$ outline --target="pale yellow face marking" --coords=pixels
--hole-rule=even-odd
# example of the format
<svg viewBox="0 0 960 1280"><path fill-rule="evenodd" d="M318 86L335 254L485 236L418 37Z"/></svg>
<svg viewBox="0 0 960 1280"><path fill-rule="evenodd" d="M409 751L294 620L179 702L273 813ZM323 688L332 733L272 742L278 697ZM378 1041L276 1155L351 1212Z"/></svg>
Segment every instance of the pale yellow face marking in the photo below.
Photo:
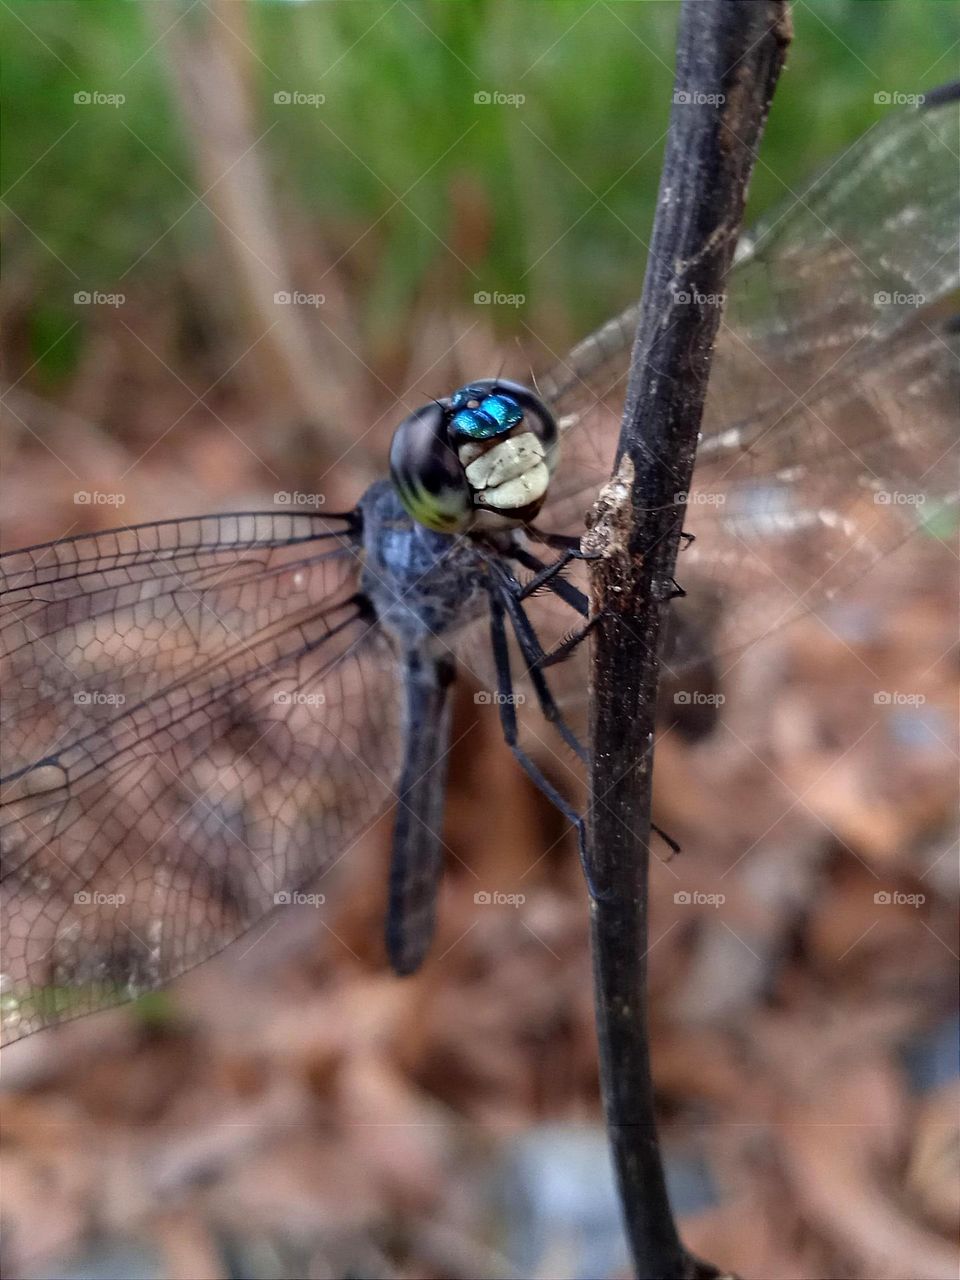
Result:
<svg viewBox="0 0 960 1280"><path fill-rule="evenodd" d="M550 474L544 462L539 462L522 474L512 478L499 485L484 490L477 495L478 501L501 510L511 510L524 507L542 498L549 486Z"/></svg>
<svg viewBox="0 0 960 1280"><path fill-rule="evenodd" d="M464 442L457 451L477 503L504 513L524 508L543 498L549 485L550 473L556 454L555 448L548 455L542 442L532 432L523 432L485 448L472 441Z"/></svg>

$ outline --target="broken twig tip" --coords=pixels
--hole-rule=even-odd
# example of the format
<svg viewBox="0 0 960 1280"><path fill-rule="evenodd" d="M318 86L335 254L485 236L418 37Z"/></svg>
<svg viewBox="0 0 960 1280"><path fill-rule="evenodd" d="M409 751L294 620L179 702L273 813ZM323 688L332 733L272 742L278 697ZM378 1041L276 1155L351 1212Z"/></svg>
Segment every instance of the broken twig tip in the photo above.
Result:
<svg viewBox="0 0 960 1280"><path fill-rule="evenodd" d="M587 531L581 539L581 552L592 557L609 558L626 553L629 533L632 526L632 493L635 476L634 462L624 455L616 472L600 491L594 505L587 518Z"/></svg>

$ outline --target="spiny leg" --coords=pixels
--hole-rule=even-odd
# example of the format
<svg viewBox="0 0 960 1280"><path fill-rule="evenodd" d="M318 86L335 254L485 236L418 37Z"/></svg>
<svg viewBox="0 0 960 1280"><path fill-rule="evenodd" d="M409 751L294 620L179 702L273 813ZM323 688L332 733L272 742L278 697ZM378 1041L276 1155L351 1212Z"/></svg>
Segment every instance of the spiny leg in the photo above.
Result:
<svg viewBox="0 0 960 1280"><path fill-rule="evenodd" d="M510 553L525 567L537 570L535 579L523 585L500 562L494 566L514 600L520 602L528 598L538 586L546 585L550 590L583 617L589 619L583 627L574 631L548 653L536 642L537 655L535 665L541 669L565 660L598 623L599 615L590 616L588 598L569 582L556 576L569 561L567 557L546 565L530 553L519 547L513 547Z"/></svg>
<svg viewBox="0 0 960 1280"><path fill-rule="evenodd" d="M512 546L509 554L526 568L533 570L537 576L542 576L538 586L549 585L549 589L584 618L589 617L589 601L585 594L571 583L556 576L571 560L561 556L557 561L546 564L522 546ZM521 586L524 595L530 595L536 588L530 583Z"/></svg>
<svg viewBox="0 0 960 1280"><path fill-rule="evenodd" d="M529 621L519 604L514 588L521 585L502 564L494 563L493 567L504 586L503 602L509 610L519 645L526 661L545 718L555 723L564 738L586 763L586 755L575 736L568 729L544 680L542 686L553 712L549 710L541 696L537 678L543 668L565 659L600 620L601 614L595 615L577 632L561 643L549 654L545 654ZM535 662L531 661L516 623L511 605L516 605L517 613L530 633L539 656ZM582 602L582 611L579 604L562 596L583 617L589 612L586 597L570 584L560 580L549 585L559 595L558 586L568 587ZM524 567L540 570L548 567L523 548L514 547L511 552ZM661 838L674 855L681 853L681 846L658 825L651 823L651 830Z"/></svg>
<svg viewBox="0 0 960 1280"><path fill-rule="evenodd" d="M584 819L551 784L519 744L508 643L505 625L505 608L498 594L490 592L491 645L497 674L498 694L497 701L503 735L515 758L539 790L571 824L577 832L579 855L591 897L597 898L590 876L586 855L586 835Z"/></svg>
<svg viewBox="0 0 960 1280"><path fill-rule="evenodd" d="M529 585L522 585L501 560L490 561L491 569L503 586L503 601L510 613L517 636L531 672L556 664L565 660L597 624L599 614L589 618L589 602L577 589L562 581L549 581L550 589L589 621L566 637L550 652L545 652L520 603L529 596ZM574 596L573 601L557 589L561 586L569 587ZM540 562L530 555L529 560L539 567ZM518 555L522 563L529 563ZM552 565L545 568L553 569Z"/></svg>
<svg viewBox="0 0 960 1280"><path fill-rule="evenodd" d="M541 711L547 721L554 725L564 740L574 751L583 763L587 764L587 754L582 745L567 724L553 696L542 670L544 652L534 629L519 603L505 585L499 589L501 603L510 619L519 647L528 667L528 673L532 681Z"/></svg>

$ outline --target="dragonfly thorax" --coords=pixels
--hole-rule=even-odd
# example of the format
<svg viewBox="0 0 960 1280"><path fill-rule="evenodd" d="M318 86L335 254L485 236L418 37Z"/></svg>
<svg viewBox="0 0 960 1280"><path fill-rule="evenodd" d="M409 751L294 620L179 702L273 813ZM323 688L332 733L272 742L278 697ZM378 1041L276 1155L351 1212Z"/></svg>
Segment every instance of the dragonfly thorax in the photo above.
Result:
<svg viewBox="0 0 960 1280"><path fill-rule="evenodd" d="M435 401L413 412L397 427L391 447L390 462L392 480L407 512L415 520L438 533L463 533L476 526L507 528L533 521L545 500L558 452L558 431L555 419L543 401L525 386L500 379L484 379L465 386L444 400Z"/></svg>
<svg viewBox="0 0 960 1280"><path fill-rule="evenodd" d="M449 654L449 641L436 639L470 621L480 611L486 574L483 558L472 539L437 533L411 517L394 486L389 481L379 481L370 486L359 502L363 525L363 565L360 588L373 607L382 628L394 638L401 650L430 650L439 644L439 651Z"/></svg>

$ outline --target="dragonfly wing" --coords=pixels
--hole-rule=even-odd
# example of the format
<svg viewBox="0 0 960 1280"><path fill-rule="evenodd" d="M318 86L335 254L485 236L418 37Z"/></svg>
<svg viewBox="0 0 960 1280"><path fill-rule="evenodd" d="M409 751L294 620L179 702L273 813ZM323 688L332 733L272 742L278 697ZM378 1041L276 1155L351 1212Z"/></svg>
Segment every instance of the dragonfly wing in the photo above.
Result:
<svg viewBox="0 0 960 1280"><path fill-rule="evenodd" d="M802 401L781 402L741 427L704 439L683 524L697 539L681 556L679 571L690 596L675 603L674 613L691 618L699 607L723 620L710 643L733 653L847 590L918 530L947 533L955 524L960 487L957 464L960 345L952 329L916 316L913 323L868 346L860 360L845 359L842 371L821 380L815 392Z"/></svg>
<svg viewBox="0 0 960 1280"><path fill-rule="evenodd" d="M816 377L844 357L853 342L887 334L914 315L918 305L931 305L958 287L957 223L960 216L956 157L960 143L959 82L932 93L923 107L891 112L826 167L806 188L789 196L742 236L729 279L724 316L714 355L703 431L710 433L751 415L758 406L789 391L802 396ZM540 392L553 407L565 435L583 426L595 435L592 419L599 408L608 434L620 425L602 412L613 398L621 405L640 306L636 302L581 343L537 381Z"/></svg>
<svg viewBox="0 0 960 1280"><path fill-rule="evenodd" d="M960 279L957 245L960 199L956 178L957 90L953 88L924 109L893 114L858 142L808 188L748 235L730 278L727 314L716 348L693 490L676 498L686 504L685 527L699 538L679 562L685 588L693 575L712 611L729 586L736 617L726 631L723 646L739 647L838 591L957 497L956 471L958 358L956 329L948 317ZM626 372L631 313L601 332L598 341L606 354L588 373L590 340L576 349L563 384L557 372L546 380L560 395L553 408L567 428L551 498L537 522L545 529L574 531L611 469L620 420L615 398ZM703 658L687 644L681 666Z"/></svg>
<svg viewBox="0 0 960 1280"><path fill-rule="evenodd" d="M703 432L708 437L770 408L786 396L807 399L824 379L857 364L867 346L888 342L898 331L911 330L920 311L936 316L938 306L960 287L958 149L960 142L960 82L931 95L927 105L889 114L839 156L805 189L763 218L740 242L732 274L729 304L712 374Z"/></svg>
<svg viewBox="0 0 960 1280"><path fill-rule="evenodd" d="M356 594L358 563L351 524L310 515L215 516L136 527L74 539L0 557L0 668L5 688L0 826L4 855L1 892L4 987L0 999L7 1039L154 989L216 952L331 866L390 799L400 756L400 712L393 655Z"/></svg>

